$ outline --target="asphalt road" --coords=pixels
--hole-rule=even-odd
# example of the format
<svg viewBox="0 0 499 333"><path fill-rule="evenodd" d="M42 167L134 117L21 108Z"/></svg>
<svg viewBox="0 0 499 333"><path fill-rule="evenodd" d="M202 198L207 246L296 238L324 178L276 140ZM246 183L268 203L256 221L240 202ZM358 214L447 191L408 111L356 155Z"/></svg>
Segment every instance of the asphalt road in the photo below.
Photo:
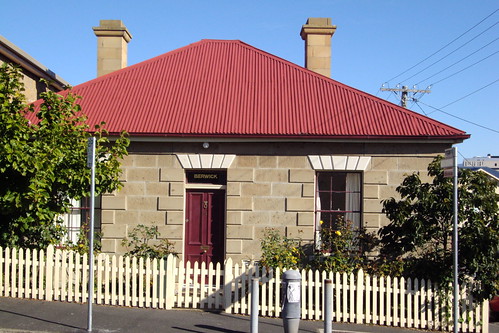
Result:
<svg viewBox="0 0 499 333"><path fill-rule="evenodd" d="M239 333L250 332L250 317L222 313L193 310L170 310L133 308L93 305L92 326L92 331L100 333L125 332L151 333L162 332L182 332L201 333L208 332ZM87 332L88 314L88 306L84 304L19 299L0 297L0 332ZM392 333L427 332L407 329L369 325L339 324L333 322L333 332L361 332ZM284 332L281 319L259 318L258 331L264 333ZM323 327L323 322L301 320L299 333L319 333ZM490 333L499 333L499 322L490 324Z"/></svg>

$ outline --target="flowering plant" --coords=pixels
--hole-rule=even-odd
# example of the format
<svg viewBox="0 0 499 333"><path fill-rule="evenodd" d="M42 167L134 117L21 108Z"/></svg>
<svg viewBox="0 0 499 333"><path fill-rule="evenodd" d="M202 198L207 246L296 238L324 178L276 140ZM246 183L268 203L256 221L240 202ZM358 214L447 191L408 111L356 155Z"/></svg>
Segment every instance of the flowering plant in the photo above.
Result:
<svg viewBox="0 0 499 333"><path fill-rule="evenodd" d="M340 217L335 222L330 225L326 225L320 220L321 228L317 242L319 246L310 263L311 268L329 271L346 272L352 272L362 267L367 262L366 253L375 245L371 242L363 242L366 240L373 240L372 235L366 233L364 229L359 229L354 227L352 221Z"/></svg>
<svg viewBox="0 0 499 333"><path fill-rule="evenodd" d="M261 240L262 255L260 261L261 265L267 268L296 268L301 267L301 263L303 258L303 251L300 245L300 240L289 238L285 236L281 236L277 229L271 228L265 228L265 235Z"/></svg>

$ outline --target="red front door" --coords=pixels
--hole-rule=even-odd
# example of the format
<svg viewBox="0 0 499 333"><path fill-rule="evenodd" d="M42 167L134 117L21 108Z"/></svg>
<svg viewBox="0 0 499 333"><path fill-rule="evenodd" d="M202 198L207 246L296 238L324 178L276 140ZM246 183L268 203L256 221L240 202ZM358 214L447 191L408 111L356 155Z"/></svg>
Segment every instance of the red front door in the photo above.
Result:
<svg viewBox="0 0 499 333"><path fill-rule="evenodd" d="M188 190L186 194L186 226L185 249L185 259L193 263L196 261L209 263L213 262L214 264L218 262L223 263L224 255L224 232L225 192L222 190Z"/></svg>

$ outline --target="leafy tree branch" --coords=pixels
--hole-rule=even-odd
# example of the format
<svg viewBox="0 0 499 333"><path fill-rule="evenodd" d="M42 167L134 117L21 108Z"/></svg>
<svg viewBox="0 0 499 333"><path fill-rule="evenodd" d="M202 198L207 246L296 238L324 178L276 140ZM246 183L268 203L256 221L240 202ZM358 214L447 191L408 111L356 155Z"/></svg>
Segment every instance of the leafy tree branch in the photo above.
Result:
<svg viewBox="0 0 499 333"><path fill-rule="evenodd" d="M0 246L17 246L36 248L58 243L64 234L64 230L61 226L61 215L68 212L71 206L70 199L79 199L89 195L90 171L86 165L87 140L92 135L97 137L96 158L96 195L117 190L122 186L119 178L121 172L120 161L127 153L128 139L124 132L114 143L110 142L102 124L92 129L86 124L86 118L77 102L79 97L68 91L61 95L50 91L41 94L41 102L35 106L26 104L23 93L24 89L20 70L4 63L0 68L0 184Z"/></svg>
<svg viewBox="0 0 499 333"><path fill-rule="evenodd" d="M441 157L436 157L429 166L428 173L433 182L423 183L417 173L407 176L397 190L401 199L391 198L383 201L383 211L390 220L390 224L382 228L379 233L381 240L380 261L403 263L403 275L429 279L446 287L452 282L452 263L453 259L452 246L453 216L453 182L451 178L445 178L440 165ZM458 181L459 261L459 281L468 283L474 295L480 300L489 299L499 292L499 214L498 207L499 195L495 192L498 185L483 172L460 168Z"/></svg>

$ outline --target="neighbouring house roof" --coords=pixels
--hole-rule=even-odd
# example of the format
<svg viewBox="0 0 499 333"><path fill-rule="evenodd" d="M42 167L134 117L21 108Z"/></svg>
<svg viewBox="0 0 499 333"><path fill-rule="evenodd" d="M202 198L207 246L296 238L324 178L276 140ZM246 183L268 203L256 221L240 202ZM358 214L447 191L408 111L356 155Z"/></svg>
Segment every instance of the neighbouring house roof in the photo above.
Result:
<svg viewBox="0 0 499 333"><path fill-rule="evenodd" d="M106 121L106 128L111 134L125 130L132 136L250 138L307 140L318 139L364 140L368 139L445 140L459 142L469 137L465 132L396 105L311 71L237 40L203 40L73 87L73 93L82 96L81 105L91 125Z"/></svg>
<svg viewBox="0 0 499 333"><path fill-rule="evenodd" d="M65 89L69 84L55 73L33 58L28 54L4 37L0 35L0 56L2 56L10 62L16 64L37 77L46 79L53 88L57 90Z"/></svg>
<svg viewBox="0 0 499 333"><path fill-rule="evenodd" d="M497 170L487 167L474 167L460 166L460 168L473 170L474 171L481 171L485 173L491 178L499 182L499 170Z"/></svg>

